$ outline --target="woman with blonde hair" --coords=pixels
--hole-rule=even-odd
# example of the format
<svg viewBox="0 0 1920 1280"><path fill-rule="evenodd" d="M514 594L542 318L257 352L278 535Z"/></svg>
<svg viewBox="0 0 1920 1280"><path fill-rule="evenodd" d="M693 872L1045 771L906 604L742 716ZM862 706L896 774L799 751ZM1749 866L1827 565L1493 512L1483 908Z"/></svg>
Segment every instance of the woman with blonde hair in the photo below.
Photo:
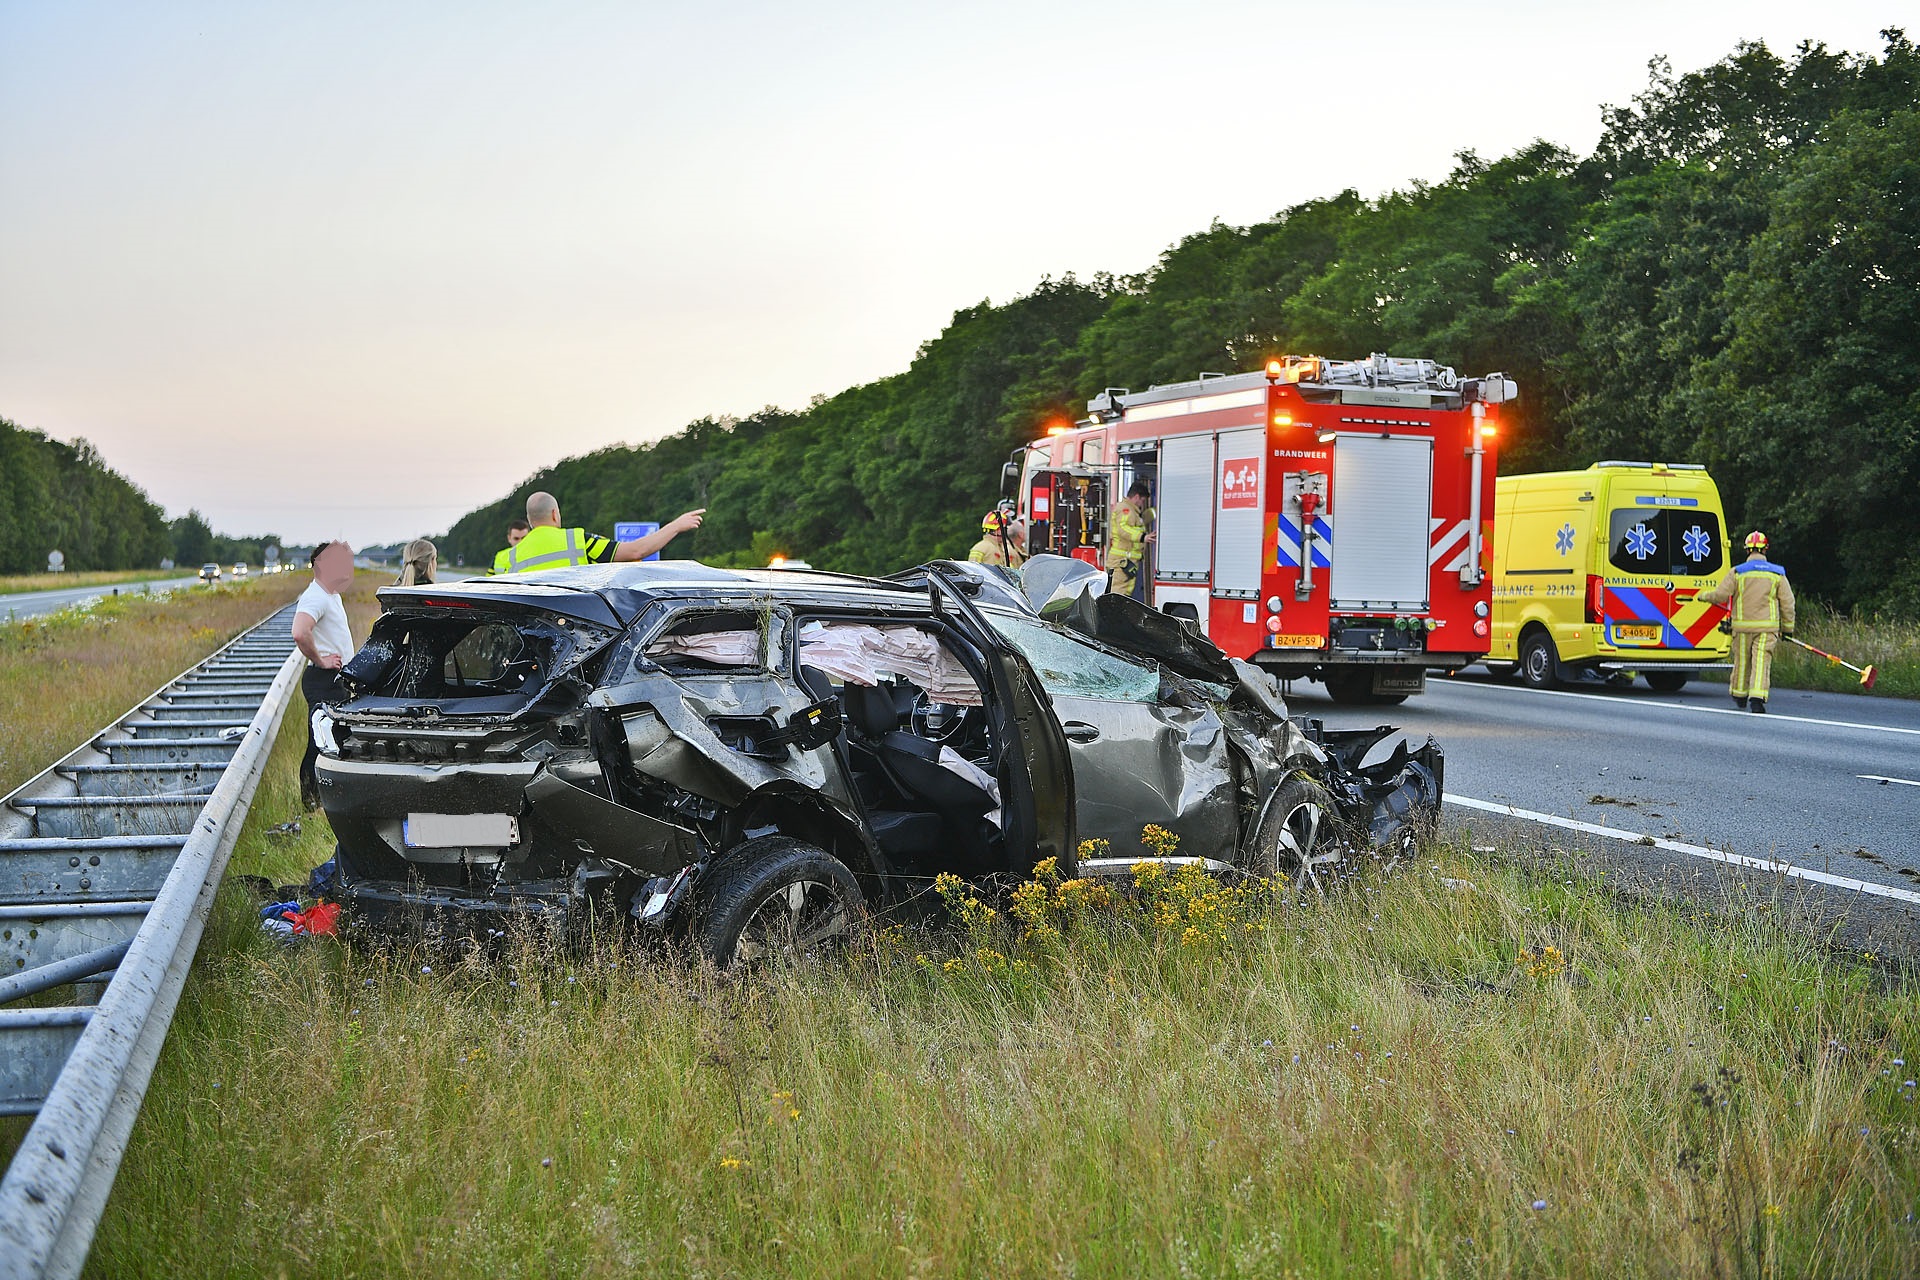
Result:
<svg viewBox="0 0 1920 1280"><path fill-rule="evenodd" d="M402 570L395 586L425 585L434 583L437 566L437 549L431 541L422 538L411 541L404 549Z"/></svg>

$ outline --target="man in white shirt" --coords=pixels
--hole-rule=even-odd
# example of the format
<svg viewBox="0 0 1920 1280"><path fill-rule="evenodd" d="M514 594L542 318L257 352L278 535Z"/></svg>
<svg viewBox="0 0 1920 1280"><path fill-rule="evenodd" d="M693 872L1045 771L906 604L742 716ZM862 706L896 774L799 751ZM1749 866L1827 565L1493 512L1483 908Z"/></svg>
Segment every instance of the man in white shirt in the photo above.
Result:
<svg viewBox="0 0 1920 1280"><path fill-rule="evenodd" d="M309 742L300 769L302 799L308 811L320 807L315 766L320 751L312 733L312 714L319 706L340 702L346 695L337 672L356 650L340 593L354 578L353 554L345 542L326 542L317 547L310 558L314 579L300 595L291 629L292 640L310 663L302 678L302 691L308 706Z"/></svg>

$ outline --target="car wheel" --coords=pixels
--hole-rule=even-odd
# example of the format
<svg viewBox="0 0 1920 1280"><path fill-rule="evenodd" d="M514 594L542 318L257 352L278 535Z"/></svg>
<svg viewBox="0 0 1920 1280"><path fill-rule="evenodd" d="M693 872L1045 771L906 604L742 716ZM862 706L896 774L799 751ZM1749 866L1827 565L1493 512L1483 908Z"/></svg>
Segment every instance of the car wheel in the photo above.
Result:
<svg viewBox="0 0 1920 1280"><path fill-rule="evenodd" d="M785 837L769 836L745 842L730 853L702 880L694 921L696 942L704 954L720 967L816 953L843 943L865 918L864 896L853 873L839 859L811 845Z"/></svg>
<svg viewBox="0 0 1920 1280"><path fill-rule="evenodd" d="M1657 692L1669 694L1679 692L1689 681L1689 673L1683 672L1648 671L1642 673L1649 687Z"/></svg>
<svg viewBox="0 0 1920 1280"><path fill-rule="evenodd" d="M1523 680L1528 686L1538 689L1554 688L1558 682L1556 674L1557 656L1553 643L1549 636L1543 631L1534 631L1527 635L1522 645L1520 668Z"/></svg>
<svg viewBox="0 0 1920 1280"><path fill-rule="evenodd" d="M1241 866L1253 875L1269 878L1282 873L1319 886L1319 870L1341 859L1342 850L1336 829L1336 811L1331 793L1323 785L1297 774L1283 782L1266 811L1260 827Z"/></svg>

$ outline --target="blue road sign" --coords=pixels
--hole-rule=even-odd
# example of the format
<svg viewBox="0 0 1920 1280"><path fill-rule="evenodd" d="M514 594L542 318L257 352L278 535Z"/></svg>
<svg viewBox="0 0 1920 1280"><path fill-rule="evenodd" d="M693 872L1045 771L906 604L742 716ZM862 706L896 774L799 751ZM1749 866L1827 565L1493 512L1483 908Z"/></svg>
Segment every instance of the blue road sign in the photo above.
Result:
<svg viewBox="0 0 1920 1280"><path fill-rule="evenodd" d="M638 521L636 522L617 522L614 526L614 538L616 542L625 542L634 541L659 531L660 526L658 522ZM650 561L660 560L660 553L656 552L644 558Z"/></svg>

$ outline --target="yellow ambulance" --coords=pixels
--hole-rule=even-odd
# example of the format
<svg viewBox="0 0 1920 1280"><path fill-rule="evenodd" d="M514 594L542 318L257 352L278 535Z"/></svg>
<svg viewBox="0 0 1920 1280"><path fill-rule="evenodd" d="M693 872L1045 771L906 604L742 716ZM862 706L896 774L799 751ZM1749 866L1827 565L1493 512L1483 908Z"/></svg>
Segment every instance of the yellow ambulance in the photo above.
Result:
<svg viewBox="0 0 1920 1280"><path fill-rule="evenodd" d="M1545 688L1592 671L1619 682L1637 672L1659 692L1677 692L1702 667L1726 663L1730 638L1718 628L1726 610L1694 599L1717 582L1729 564L1723 509L1716 485L1701 464L1605 461L1579 471L1508 476L1497 479L1492 634L1487 666L1496 673L1517 674L1533 687Z"/></svg>

